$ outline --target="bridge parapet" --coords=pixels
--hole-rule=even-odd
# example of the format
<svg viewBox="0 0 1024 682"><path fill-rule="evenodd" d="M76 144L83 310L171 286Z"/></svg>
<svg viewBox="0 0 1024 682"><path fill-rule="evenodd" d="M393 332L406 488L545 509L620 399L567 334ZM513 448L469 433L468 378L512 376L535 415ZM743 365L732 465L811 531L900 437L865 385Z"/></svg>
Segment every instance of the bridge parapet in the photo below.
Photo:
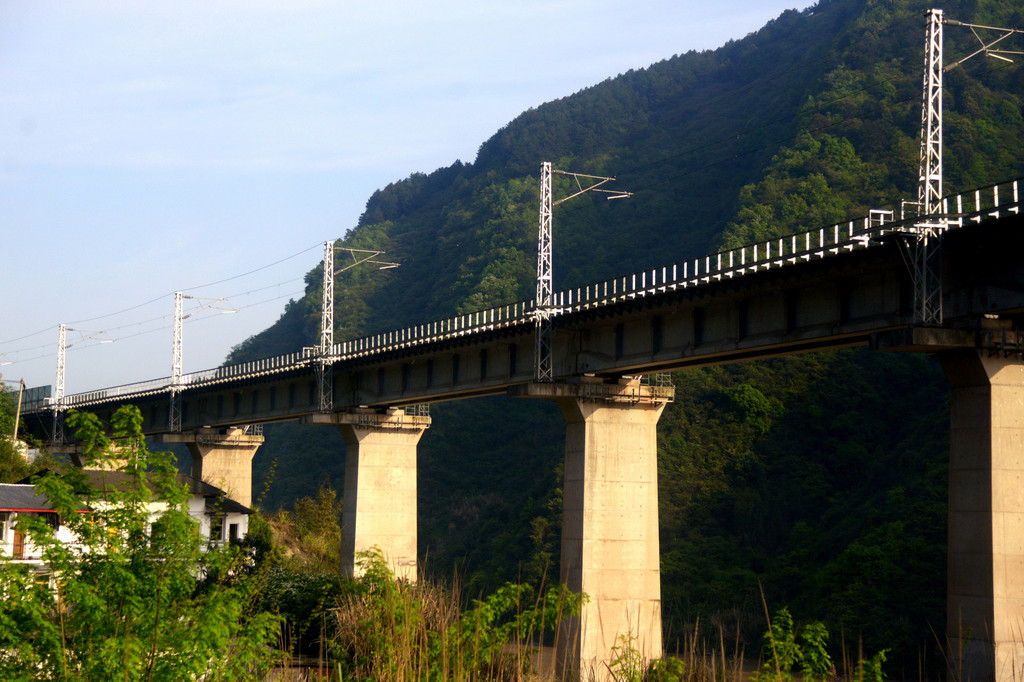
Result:
<svg viewBox="0 0 1024 682"><path fill-rule="evenodd" d="M302 368L308 365L313 355L311 348L303 348L301 351L182 375L181 382L176 388L180 390L213 385L241 378L256 378ZM172 380L170 376L68 395L63 398L61 409L77 408L165 393L170 393L172 386ZM54 408L53 398L42 402L33 405L24 412L42 411Z"/></svg>

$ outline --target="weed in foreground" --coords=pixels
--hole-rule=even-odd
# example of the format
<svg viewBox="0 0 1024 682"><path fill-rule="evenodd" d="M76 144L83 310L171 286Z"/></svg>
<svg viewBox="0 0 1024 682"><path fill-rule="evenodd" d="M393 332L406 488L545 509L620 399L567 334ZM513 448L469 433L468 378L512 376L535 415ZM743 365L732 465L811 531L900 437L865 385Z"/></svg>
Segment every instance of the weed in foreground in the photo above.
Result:
<svg viewBox="0 0 1024 682"><path fill-rule="evenodd" d="M526 602L534 590L528 585L509 583L484 599L476 600L463 612L454 591L427 583L412 584L394 579L379 549L361 554L358 562L363 573L353 593L344 596L332 612L336 633L328 643L328 653L341 680L388 680L394 682L476 682L524 682L530 678L531 644L546 635L556 635L560 621L578 613L585 598L558 586Z"/></svg>
<svg viewBox="0 0 1024 682"><path fill-rule="evenodd" d="M825 625L819 622L812 622L804 626L798 633L791 615L787 608L783 607L776 612L774 618L769 617L768 628L763 636L762 664L760 670L751 677L752 682L790 682L793 672L798 668L804 682L825 682L838 679L839 675L827 650L829 634ZM867 658L860 652L854 664L847 654L843 646L843 678L852 682L883 682L884 677L882 669L888 650L884 649Z"/></svg>

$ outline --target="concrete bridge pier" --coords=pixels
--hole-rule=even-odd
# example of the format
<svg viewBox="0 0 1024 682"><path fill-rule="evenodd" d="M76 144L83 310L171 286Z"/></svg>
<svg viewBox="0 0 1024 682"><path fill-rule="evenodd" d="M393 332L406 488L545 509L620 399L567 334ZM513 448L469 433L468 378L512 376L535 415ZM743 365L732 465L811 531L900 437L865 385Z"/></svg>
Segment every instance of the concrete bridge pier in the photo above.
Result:
<svg viewBox="0 0 1024 682"><path fill-rule="evenodd" d="M938 355L951 388L951 436L950 440L947 625L951 664L957 679L1004 682L1024 680L1024 361L990 354L987 350L963 349Z"/></svg>
<svg viewBox="0 0 1024 682"><path fill-rule="evenodd" d="M375 546L381 549L387 563L396 577L413 582L417 581L417 445L423 433L430 425L430 416L409 415L402 409L390 409L383 413L370 409L357 409L352 411L309 415L301 420L307 424L331 424L339 427L347 443L342 526L341 573L347 576L358 576L360 572L357 562L358 554Z"/></svg>
<svg viewBox="0 0 1024 682"><path fill-rule="evenodd" d="M565 679L608 680L614 647L632 646L648 660L662 656L662 636L659 546L656 426L665 405L675 392L672 388L642 386L637 379L623 379L619 383L587 382L572 384L534 384L513 388L513 396L555 399L567 423L561 555L561 582L573 591L586 593L590 597L579 618L564 623L558 639L557 662Z"/></svg>
<svg viewBox="0 0 1024 682"><path fill-rule="evenodd" d="M156 436L154 441L164 443L182 443L187 446L192 457L191 476L224 490L229 498L249 507L252 503L252 460L259 447L264 441L264 436L250 433L240 427L230 427L223 429L204 428L186 433L167 433Z"/></svg>

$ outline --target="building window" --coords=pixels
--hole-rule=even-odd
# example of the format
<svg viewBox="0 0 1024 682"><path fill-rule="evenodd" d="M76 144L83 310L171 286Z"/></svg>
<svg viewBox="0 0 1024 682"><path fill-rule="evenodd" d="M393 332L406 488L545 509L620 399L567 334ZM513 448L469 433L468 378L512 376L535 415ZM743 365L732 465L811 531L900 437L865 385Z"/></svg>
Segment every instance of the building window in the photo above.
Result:
<svg viewBox="0 0 1024 682"><path fill-rule="evenodd" d="M224 530L224 515L211 515L209 540L212 542L219 542L223 540Z"/></svg>
<svg viewBox="0 0 1024 682"><path fill-rule="evenodd" d="M2 512L0 515L0 543L5 543L7 538L7 531L9 515L9 512Z"/></svg>
<svg viewBox="0 0 1024 682"><path fill-rule="evenodd" d="M239 528L239 524L233 523L229 525L229 538L228 536L229 541L234 542L239 540L239 534L238 532Z"/></svg>

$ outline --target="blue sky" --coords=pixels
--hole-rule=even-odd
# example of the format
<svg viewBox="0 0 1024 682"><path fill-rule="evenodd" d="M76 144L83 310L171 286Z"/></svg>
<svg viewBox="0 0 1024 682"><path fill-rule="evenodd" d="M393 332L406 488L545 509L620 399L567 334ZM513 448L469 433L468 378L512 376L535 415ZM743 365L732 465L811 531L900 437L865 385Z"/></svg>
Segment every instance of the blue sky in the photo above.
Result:
<svg viewBox="0 0 1024 682"><path fill-rule="evenodd" d="M289 297L302 295L302 278L321 258L322 244L353 229L372 191L412 174L474 159L479 145L524 110L688 50L711 49L756 30L788 8L807 7L809 0L636 0L628 4L603 0L435 1L350 0L117 2L105 0L0 0L0 372L6 382L23 378L29 386L54 383L59 323L87 331L68 333L66 388L69 393L170 375L174 291L205 297L226 297L235 314L197 309L210 301L187 300L184 330L184 371L216 367L234 345L276 321ZM94 330L116 341L105 345L86 338Z"/></svg>

